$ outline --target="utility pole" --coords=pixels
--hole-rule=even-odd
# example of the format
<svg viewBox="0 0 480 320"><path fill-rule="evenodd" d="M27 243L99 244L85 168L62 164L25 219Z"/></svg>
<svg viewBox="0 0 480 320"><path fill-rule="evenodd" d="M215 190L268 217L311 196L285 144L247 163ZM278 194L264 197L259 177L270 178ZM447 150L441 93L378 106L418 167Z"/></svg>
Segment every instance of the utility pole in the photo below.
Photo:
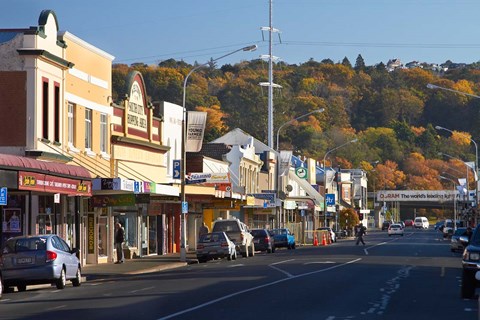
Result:
<svg viewBox="0 0 480 320"><path fill-rule="evenodd" d="M273 136L274 131L273 126L273 88L281 88L281 86L273 82L273 61L280 58L273 56L273 33L279 33L281 32L273 27L273 0L269 0L269 27L261 27L263 38L263 31L268 31L269 35L269 55L261 55L261 59L268 59L269 67L269 77L268 82L261 82L260 86L268 86L268 126L267 139L269 148L274 149Z"/></svg>

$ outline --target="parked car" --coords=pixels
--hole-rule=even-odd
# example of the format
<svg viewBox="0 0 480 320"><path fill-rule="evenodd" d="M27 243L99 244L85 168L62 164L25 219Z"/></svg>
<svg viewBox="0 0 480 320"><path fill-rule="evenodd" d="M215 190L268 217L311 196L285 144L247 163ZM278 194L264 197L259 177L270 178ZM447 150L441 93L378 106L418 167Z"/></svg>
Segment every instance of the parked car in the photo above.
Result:
<svg viewBox="0 0 480 320"><path fill-rule="evenodd" d="M274 236L274 239L276 248L282 247L286 247L289 249L295 249L296 246L294 234L290 232L291 231L287 228L281 228L277 229L273 229L272 232Z"/></svg>
<svg viewBox="0 0 480 320"><path fill-rule="evenodd" d="M443 220L439 221L437 221L434 226L435 231L436 230L440 230L443 225L444 225L445 221Z"/></svg>
<svg viewBox="0 0 480 320"><path fill-rule="evenodd" d="M243 257L254 256L255 250L253 238L246 224L235 218L229 219L221 219L215 220L212 228L212 232L224 232L228 235L229 239L235 243L237 252L240 252Z"/></svg>
<svg viewBox="0 0 480 320"><path fill-rule="evenodd" d="M463 251L464 249L464 245L461 243L459 237L467 233L466 232L467 228L458 228L453 234L450 241L450 249L452 252L459 251Z"/></svg>
<svg viewBox="0 0 480 320"><path fill-rule="evenodd" d="M476 274L480 269L480 223L475 229L472 236L470 240L469 240L468 236L463 235L459 237L460 242L466 247L463 253L462 258L462 269L463 267L461 286L461 298L475 299L475 289L480 285L480 281L476 279Z"/></svg>
<svg viewBox="0 0 480 320"><path fill-rule="evenodd" d="M77 256L79 250L75 249L70 249L69 245L58 235L44 235L20 236L11 238L7 240L2 252L0 260L0 268L2 271L4 289L10 291L11 287L16 286L18 291L25 291L28 285L50 283L55 284L58 289L63 289L66 285L66 281L70 279L74 287L81 285L81 267L80 262Z"/></svg>
<svg viewBox="0 0 480 320"><path fill-rule="evenodd" d="M274 253L275 251L275 243L273 235L270 235L269 231L265 229L252 229L250 233L251 233L253 237L253 241L255 246L255 250L260 251L265 251L268 253Z"/></svg>
<svg viewBox="0 0 480 320"><path fill-rule="evenodd" d="M330 234L330 238L332 242L336 242L337 240L335 232L331 229L333 228L327 227L319 227L321 228L317 228L317 230L325 230L329 232Z"/></svg>
<svg viewBox="0 0 480 320"><path fill-rule="evenodd" d="M454 227L454 222L450 219L446 219L443 226L442 230L443 236L443 238L451 237L453 235Z"/></svg>
<svg viewBox="0 0 480 320"><path fill-rule="evenodd" d="M205 262L209 260L220 258L227 258L227 260L236 260L237 256L235 245L235 243L229 239L228 235L224 232L214 232L201 235L198 242L197 241L196 254L197 258L200 263Z"/></svg>
<svg viewBox="0 0 480 320"><path fill-rule="evenodd" d="M393 223L395 224L391 224L388 229L388 234L389 236L396 235L404 236L404 229L401 224L397 223Z"/></svg>
<svg viewBox="0 0 480 320"><path fill-rule="evenodd" d="M389 226L393 223L390 221L384 221L382 225L382 231L387 230L388 230Z"/></svg>
<svg viewBox="0 0 480 320"><path fill-rule="evenodd" d="M406 219L404 222L405 227L414 227L414 221L411 219Z"/></svg>

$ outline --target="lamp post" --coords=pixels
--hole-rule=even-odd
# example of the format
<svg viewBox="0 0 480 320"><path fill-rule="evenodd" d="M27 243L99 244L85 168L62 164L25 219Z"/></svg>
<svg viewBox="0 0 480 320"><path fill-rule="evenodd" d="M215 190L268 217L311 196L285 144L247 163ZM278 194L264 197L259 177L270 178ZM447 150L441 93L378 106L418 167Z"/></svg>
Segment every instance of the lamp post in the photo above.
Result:
<svg viewBox="0 0 480 320"><path fill-rule="evenodd" d="M475 174L474 178L475 182L475 207L478 208L478 184L477 179L479 174L478 161L478 146L476 142L471 138L468 139L474 144L475 148ZM436 131L437 130L443 130L449 132L453 135L453 131L449 129L439 126L435 126ZM447 88L440 87L429 84L428 83L427 87L430 88L429 86L433 86L434 88L447 89ZM452 91L457 92L463 94L466 94L461 92L454 90L450 89L446 91ZM476 96L474 97L480 98L480 96ZM476 215L475 217L475 221L477 219Z"/></svg>
<svg viewBox="0 0 480 320"><path fill-rule="evenodd" d="M469 168L471 169L464 161L458 158L451 156L451 155L440 152L439 151L438 155L442 155L446 157L460 161L466 166L466 179L467 197L467 203L469 200L469 176L468 174Z"/></svg>
<svg viewBox="0 0 480 320"><path fill-rule="evenodd" d="M327 217L326 219L327 211L327 205L326 201L327 189L327 178L326 161L327 155L334 151L351 143L354 143L358 141L357 137L354 139L349 141L326 152L323 159L324 171L324 223L326 227L326 223ZM338 225L336 225L336 229L338 230Z"/></svg>
<svg viewBox="0 0 480 320"><path fill-rule="evenodd" d="M306 114L300 116L290 120L286 122L279 127L277 131L276 142L276 151L279 152L279 133L281 129L287 125L291 124L295 121L310 115L314 113L320 113L325 111L324 107L319 109L315 110Z"/></svg>
<svg viewBox="0 0 480 320"><path fill-rule="evenodd" d="M453 186L453 195L454 199L453 203L454 211L454 231L456 231L457 227L456 228L457 223L457 219L456 204L456 192L455 185L456 187L455 181L451 179L440 175L439 177L442 179L447 180L451 182L452 182Z"/></svg>
<svg viewBox="0 0 480 320"><path fill-rule="evenodd" d="M180 240L181 244L180 251L180 259L182 262L186 261L186 222L185 215L188 211L188 204L186 201L185 185L186 167L186 141L187 137L186 128L186 92L187 82L189 78L192 73L199 69L215 62L223 58L231 55L238 52L243 51L253 51L257 49L257 45L251 45L238 49L212 60L194 67L185 77L183 85L183 96L182 105L183 109L182 122L182 143L181 150L182 154L181 177L181 206L182 210L181 215L180 234L181 238Z"/></svg>

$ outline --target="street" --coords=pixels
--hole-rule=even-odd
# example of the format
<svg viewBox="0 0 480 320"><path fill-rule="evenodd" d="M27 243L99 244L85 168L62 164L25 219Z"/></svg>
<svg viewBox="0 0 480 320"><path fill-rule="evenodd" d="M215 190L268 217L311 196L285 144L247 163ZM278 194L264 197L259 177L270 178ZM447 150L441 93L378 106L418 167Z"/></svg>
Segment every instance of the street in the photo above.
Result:
<svg viewBox="0 0 480 320"><path fill-rule="evenodd" d="M273 254L258 253L252 258L240 258L235 261L217 260L157 273L121 277L84 283L78 288L73 288L70 283L63 291L52 287L5 294L0 303L1 319L141 319L347 319L478 319L478 301L460 299L461 253L450 253L449 240L443 240L440 233L433 230L416 230L407 228L403 237L388 237L386 231L370 231L365 237L366 245L356 245L353 239L343 239L328 246L297 246L296 250L279 249Z"/></svg>

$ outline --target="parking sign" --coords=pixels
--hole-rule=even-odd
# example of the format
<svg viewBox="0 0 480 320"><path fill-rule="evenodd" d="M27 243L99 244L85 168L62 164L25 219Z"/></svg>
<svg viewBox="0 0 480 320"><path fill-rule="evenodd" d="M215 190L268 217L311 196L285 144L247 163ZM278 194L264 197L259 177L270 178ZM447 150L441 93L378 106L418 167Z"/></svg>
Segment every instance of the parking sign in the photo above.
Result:
<svg viewBox="0 0 480 320"><path fill-rule="evenodd" d="M2 187L1 189L0 187L0 205L7 205L7 189L6 187Z"/></svg>
<svg viewBox="0 0 480 320"><path fill-rule="evenodd" d="M179 160L173 160L173 179L180 179L181 177L181 161Z"/></svg>

